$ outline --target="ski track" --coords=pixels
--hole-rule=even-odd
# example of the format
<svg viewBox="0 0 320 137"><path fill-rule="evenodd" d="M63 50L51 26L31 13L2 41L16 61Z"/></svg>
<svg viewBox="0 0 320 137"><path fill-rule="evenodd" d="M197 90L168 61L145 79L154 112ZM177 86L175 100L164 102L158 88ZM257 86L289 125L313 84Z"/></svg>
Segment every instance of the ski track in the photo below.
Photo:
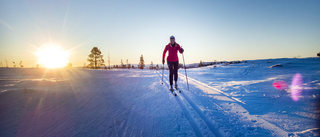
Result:
<svg viewBox="0 0 320 137"><path fill-rule="evenodd" d="M219 137L221 137L222 136L218 129L215 127L213 123L206 118L206 117L201 111L195 104L192 100L185 95L183 90L179 89L181 90L181 93L176 92L177 94L177 96L175 98L177 101L180 107L183 111L184 112L186 117L193 128L197 136L202 136L201 129L195 122L196 121L196 117L200 117L202 122L203 121L204 121L206 125L214 135L214 136ZM165 85L168 87L169 87L169 83L167 75L166 78L164 80ZM191 117L191 112L194 110L195 111L197 116L193 116L194 118ZM157 71L158 76L161 78L162 78L160 73ZM192 107L188 109L187 106L191 106ZM170 92L169 88L168 91L169 92ZM209 135L204 135L207 136ZM191 108L192 110L190 110ZM184 100L186 101L183 101ZM186 103L183 103L184 102Z"/></svg>
<svg viewBox="0 0 320 137"><path fill-rule="evenodd" d="M180 98L176 98L178 95L178 93L176 97L175 95L175 98L177 102L184 113L186 117L194 131L197 137L198 136L202 136L201 131L200 133L200 129L195 123L195 122L191 116L190 112L187 109L187 108L182 102ZM165 80L164 84L165 83L167 87L169 87L169 83L166 78ZM169 90L168 88L168 92L172 92ZM161 78L159 74L158 72L159 77ZM172 95L174 96L173 93Z"/></svg>
<svg viewBox="0 0 320 137"><path fill-rule="evenodd" d="M181 92L181 94L187 101L198 114L203 120L207 125L211 131L216 135L214 136L220 137L222 136L217 127L218 126L213 126L216 125L207 119L207 118L202 112L199 107L196 106L192 100L190 100L190 99L186 94L185 96L184 92ZM179 97L181 97L180 95Z"/></svg>

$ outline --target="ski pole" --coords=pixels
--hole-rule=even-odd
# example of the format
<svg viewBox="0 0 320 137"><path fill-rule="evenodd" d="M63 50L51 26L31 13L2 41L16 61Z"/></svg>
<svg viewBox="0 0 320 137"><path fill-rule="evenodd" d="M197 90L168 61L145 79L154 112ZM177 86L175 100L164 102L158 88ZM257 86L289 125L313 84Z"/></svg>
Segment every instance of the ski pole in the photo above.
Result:
<svg viewBox="0 0 320 137"><path fill-rule="evenodd" d="M182 54L184 65L185 72L186 78L188 89L189 90L188 78L187 75L185 63L184 56L183 52Z"/></svg>
<svg viewBox="0 0 320 137"><path fill-rule="evenodd" d="M163 70L162 73L162 83L160 84L163 84L163 80L164 70L164 63L162 69Z"/></svg>

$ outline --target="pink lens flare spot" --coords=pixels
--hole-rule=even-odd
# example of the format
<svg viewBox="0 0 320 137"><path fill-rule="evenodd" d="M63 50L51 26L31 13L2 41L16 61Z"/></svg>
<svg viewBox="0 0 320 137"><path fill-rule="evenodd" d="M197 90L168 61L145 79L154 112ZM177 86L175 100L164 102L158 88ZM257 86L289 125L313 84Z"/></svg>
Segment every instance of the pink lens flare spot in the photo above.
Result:
<svg viewBox="0 0 320 137"><path fill-rule="evenodd" d="M282 81L277 81L273 83L273 87L279 90L284 90L288 89L288 84L286 82Z"/></svg>
<svg viewBox="0 0 320 137"><path fill-rule="evenodd" d="M303 88L302 84L303 82L302 83L302 78L301 74L298 73L294 75L291 85L291 97L293 100L294 101L299 101L300 96Z"/></svg>

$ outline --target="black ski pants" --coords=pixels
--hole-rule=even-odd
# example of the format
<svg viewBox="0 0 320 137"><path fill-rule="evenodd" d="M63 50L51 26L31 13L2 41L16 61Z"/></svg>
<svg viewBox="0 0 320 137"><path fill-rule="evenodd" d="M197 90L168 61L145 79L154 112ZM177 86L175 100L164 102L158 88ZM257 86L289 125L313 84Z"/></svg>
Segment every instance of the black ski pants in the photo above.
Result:
<svg viewBox="0 0 320 137"><path fill-rule="evenodd" d="M168 66L169 70L169 77L170 85L173 85L173 77L174 75L174 80L177 81L178 79L178 69L179 61L173 62L167 61Z"/></svg>

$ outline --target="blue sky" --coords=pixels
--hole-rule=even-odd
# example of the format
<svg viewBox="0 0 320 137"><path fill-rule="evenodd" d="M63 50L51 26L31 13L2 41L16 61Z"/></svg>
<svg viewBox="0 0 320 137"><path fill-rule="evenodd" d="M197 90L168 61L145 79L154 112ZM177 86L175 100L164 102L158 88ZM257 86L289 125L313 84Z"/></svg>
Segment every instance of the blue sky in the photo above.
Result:
<svg viewBox="0 0 320 137"><path fill-rule="evenodd" d="M142 53L146 63L152 62L160 64L163 50L171 35L175 36L177 41L185 50L186 63L193 63L201 61L228 60L241 60L292 57L314 57L320 50L320 1L316 0L230 0L180 1L176 0L170 1L149 0L127 1L122 0L116 1L99 1L65 0L49 1L35 0L21 1L1 0L0 5L0 62L4 63L4 60L19 62L21 59L27 67L36 67L35 50L44 43L49 42L59 43L65 49L71 51L70 61L76 66L83 66L93 46L100 48L106 60L109 52L112 64L120 64L121 59L126 60L133 64L137 64ZM182 55L179 59L182 63Z"/></svg>

